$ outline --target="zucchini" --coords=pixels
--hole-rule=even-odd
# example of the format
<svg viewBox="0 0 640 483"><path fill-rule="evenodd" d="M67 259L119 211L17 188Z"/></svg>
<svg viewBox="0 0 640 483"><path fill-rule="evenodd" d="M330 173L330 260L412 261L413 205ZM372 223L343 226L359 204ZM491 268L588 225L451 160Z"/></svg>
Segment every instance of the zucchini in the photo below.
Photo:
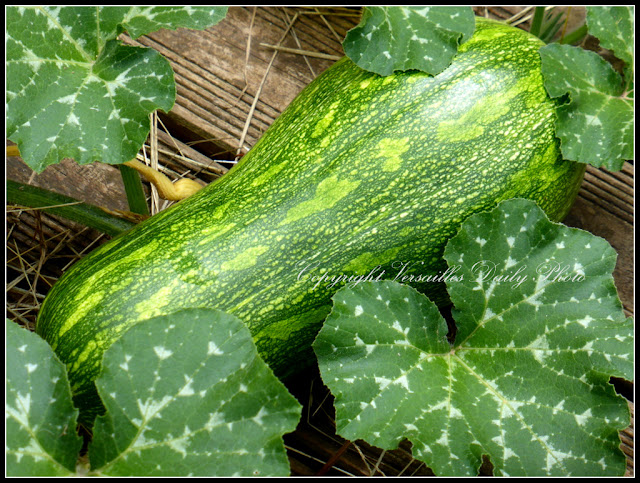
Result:
<svg viewBox="0 0 640 483"><path fill-rule="evenodd" d="M82 418L88 425L101 407L93 382L99 372L102 352L128 328L143 320L186 307L215 307L237 316L249 326L261 355L279 376L290 374L314 359L309 347L331 307L331 297L341 284L329 285L329 276L370 274L372 278L393 278L401 269L399 263L414 262L415 274L441 274L446 266L442 257L445 244L468 215L491 208L504 199L519 197L535 200L554 221L565 217L578 191L585 166L562 160L554 130L554 104L543 87L538 50L542 42L524 31L496 22L478 18L476 34L461 47L451 66L435 77L415 71L383 77L362 70L344 57L304 89L235 168L208 187L100 247L65 273L48 294L39 314L36 331L49 342L68 369L76 404L82 409ZM443 305L447 299L442 284L426 282L411 284Z"/></svg>

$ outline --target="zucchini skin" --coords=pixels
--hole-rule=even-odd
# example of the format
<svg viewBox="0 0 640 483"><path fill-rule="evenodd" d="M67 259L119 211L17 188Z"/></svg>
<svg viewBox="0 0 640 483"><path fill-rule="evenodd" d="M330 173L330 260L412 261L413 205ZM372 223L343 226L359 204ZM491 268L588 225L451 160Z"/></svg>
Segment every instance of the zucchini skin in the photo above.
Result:
<svg viewBox="0 0 640 483"><path fill-rule="evenodd" d="M493 207L502 200L520 196L536 201L555 222L567 215L581 183L585 165L562 160L554 128L554 103L543 88L538 50L542 42L525 32L501 23L478 18L476 34L461 47L451 66L435 77L415 71L383 77L362 70L344 57L305 88L235 168L206 188L103 245L75 265L55 284L42 305L36 330L67 365L75 403L81 410L81 419L88 425L102 408L93 382L99 373L102 354L126 329L141 321L186 307L215 307L237 316L249 326L261 355L279 377L296 372L314 359L309 347L331 307L331 297L342 284L318 283L318 275L368 275L377 265L386 279L395 277L401 263L413 262L416 274L439 274L447 268L442 256L445 244L469 215ZM448 300L442 283L411 283L441 305Z"/></svg>

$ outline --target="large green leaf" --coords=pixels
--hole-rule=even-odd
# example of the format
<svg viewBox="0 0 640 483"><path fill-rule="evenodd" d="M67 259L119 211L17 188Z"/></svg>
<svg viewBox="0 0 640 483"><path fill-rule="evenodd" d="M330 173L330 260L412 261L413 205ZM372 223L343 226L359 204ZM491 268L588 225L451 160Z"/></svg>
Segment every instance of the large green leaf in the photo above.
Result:
<svg viewBox="0 0 640 483"><path fill-rule="evenodd" d="M95 383L107 410L106 415L97 418L89 454L92 468L98 474L113 476L169 476L288 475L290 470L282 439L283 434L294 430L299 419L301 407L259 357L248 329L236 318L219 311L204 309L190 309L155 318L131 328L104 353L103 371Z"/></svg>
<svg viewBox="0 0 640 483"><path fill-rule="evenodd" d="M625 459L619 448L618 430L629 425L627 401L615 395L608 376L633 377L633 329L631 320L625 320L611 274L617 256L607 242L586 232L551 223L534 203L518 199L501 203L494 211L471 216L446 247L445 256L450 266L460 266L460 281L447 283L455 309L453 313L458 331L451 346L445 337L446 323L432 302L412 288L392 282L368 282L336 292L332 311L314 344L323 379L335 396L337 432L347 439L361 439L385 449L394 449L405 436L412 441L414 457L423 461L439 475L477 475L484 454L489 456L496 475L607 475L624 473Z"/></svg>
<svg viewBox="0 0 640 483"><path fill-rule="evenodd" d="M558 106L556 127L564 158L613 170L621 170L624 161L633 159L634 131L634 108L633 95L624 87L631 83L632 79L623 80L610 64L594 52L568 45L550 44L540 49L542 71L546 89L551 97L559 97L569 94L569 102ZM606 23L602 16L594 16L603 22L598 24L600 32L611 28L604 38L618 40L608 44L625 59L631 58L626 49L632 48L633 36L624 22L616 23L610 18ZM626 74L632 76L632 70L628 69Z"/></svg>
<svg viewBox="0 0 640 483"><path fill-rule="evenodd" d="M348 32L343 43L345 54L363 69L383 75L390 75L394 71L419 70L435 75L441 72L450 65L459 45L470 38L475 28L475 18L471 7L432 7L428 6L416 7L390 7L365 7L360 24Z"/></svg>
<svg viewBox="0 0 640 483"><path fill-rule="evenodd" d="M614 52L615 55L629 65L633 64L634 11L634 6L588 6L586 9L586 20L588 27L590 33L599 39L601 46Z"/></svg>
<svg viewBox="0 0 640 483"><path fill-rule="evenodd" d="M6 399L5 403L6 439L6 472L8 476L66 476L74 473L79 451L83 440L76 433L76 419L79 411L72 406L71 393L64 365L56 357L48 344L34 333L20 327L14 322L6 320Z"/></svg>
<svg viewBox="0 0 640 483"><path fill-rule="evenodd" d="M226 13L226 7L60 7L29 6L6 8L7 39L7 133L9 138L19 144L22 159L37 172L69 156L81 164L93 162L122 163L135 157L149 131L148 114L158 108L169 112L175 100L175 86L172 70L167 60L151 49L126 46L114 39L125 29L135 38L158 28L203 28L220 20Z"/></svg>

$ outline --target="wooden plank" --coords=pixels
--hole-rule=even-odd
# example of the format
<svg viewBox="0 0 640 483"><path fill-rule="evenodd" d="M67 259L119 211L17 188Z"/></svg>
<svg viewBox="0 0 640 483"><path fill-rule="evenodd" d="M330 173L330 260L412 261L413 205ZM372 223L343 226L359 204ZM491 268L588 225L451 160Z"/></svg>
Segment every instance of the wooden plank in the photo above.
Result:
<svg viewBox="0 0 640 483"><path fill-rule="evenodd" d="M213 141L214 147L201 144L197 149L210 154L221 149L235 154L255 95L263 79L273 51L259 46L259 42L277 44L291 18L302 9L256 8L252 26L253 8L230 7L226 20L203 32L180 29L174 31L162 30L134 41L125 37L127 43L152 47L168 58L174 68L177 87L176 105L166 118L198 135L201 139ZM264 84L244 143L243 152L247 151L293 99L314 77L303 57L295 54L278 53ZM336 55L342 54L341 43L326 25L320 15L308 15L300 14L292 30L300 41L300 48ZM357 23L357 17L342 17L334 15L329 17L338 36L344 36L347 30ZM316 76L327 68L334 62L322 59L308 58L309 62ZM282 45L299 48L291 33Z"/></svg>
<svg viewBox="0 0 640 483"><path fill-rule="evenodd" d="M19 157L7 157L6 170L6 175L8 179L37 186L46 189L53 190L70 197L89 203L110 209L127 210L128 206L121 178L117 174L117 168L103 163L94 163L82 166L78 166L74 161L67 159L56 165L52 165L39 174L34 173Z"/></svg>

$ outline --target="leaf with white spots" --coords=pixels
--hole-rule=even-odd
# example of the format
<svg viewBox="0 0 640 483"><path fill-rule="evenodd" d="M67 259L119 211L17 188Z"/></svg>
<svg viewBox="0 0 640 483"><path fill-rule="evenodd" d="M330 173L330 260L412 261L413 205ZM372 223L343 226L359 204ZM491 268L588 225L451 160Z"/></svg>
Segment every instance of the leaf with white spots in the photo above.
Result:
<svg viewBox="0 0 640 483"><path fill-rule="evenodd" d="M540 50L542 71L545 87L552 98L557 98L569 94L569 102L561 104L557 107L556 131L561 143L561 151L565 159L591 164L597 167L604 167L610 170L620 170L625 160L633 160L634 132L634 102L632 93L625 90L623 79L608 62L594 52L568 45L554 44L545 45Z"/></svg>
<svg viewBox="0 0 640 483"><path fill-rule="evenodd" d="M627 401L616 395L609 381L610 375L633 379L633 323L624 317L612 278L616 255L607 242L586 232L550 222L534 202L510 199L491 211L469 217L444 252L450 267L460 265L461 280L447 282L457 331L452 345L446 339L447 325L434 304L412 288L393 282L371 282L341 289L335 294L333 310L314 343L323 380L335 396L337 433L348 439L361 439L385 449L395 449L406 436L413 444L413 457L425 462L438 475L476 475L486 454L498 475L623 475L625 467L618 431L629 424ZM354 307L362 306L362 313L356 317Z"/></svg>
<svg viewBox="0 0 640 483"><path fill-rule="evenodd" d="M148 114L157 109L169 111L175 102L175 82L170 63L153 49L128 46L115 39L125 29L133 38L161 28L202 28L217 23L226 13L226 7L92 7L28 6L24 7L7 7L6 61L7 65L7 136L18 144L22 158L33 170L40 171L66 157L73 158L80 164L102 161L108 163L121 163L134 158L149 132Z"/></svg>
<svg viewBox="0 0 640 483"><path fill-rule="evenodd" d="M586 6L586 20L588 28L590 34L598 38L601 46L612 51L616 56L627 64L632 65L634 56L633 52L634 16L634 6Z"/></svg>
<svg viewBox="0 0 640 483"><path fill-rule="evenodd" d="M301 407L258 355L249 331L239 319L216 310L188 309L155 318L132 327L104 353L103 371L96 381L97 389L108 412L96 420L93 440L89 452L92 470L97 474L112 476L221 476L288 475L290 470L281 435L295 429L300 416Z"/></svg>
<svg viewBox="0 0 640 483"><path fill-rule="evenodd" d="M365 7L360 24L348 32L343 43L345 54L355 63L363 69L383 75L391 75L394 71L419 70L435 75L447 68L457 52L458 45L469 39L475 30L475 18L471 7L436 7L428 6L416 7L412 6L394 7Z"/></svg>
<svg viewBox="0 0 640 483"><path fill-rule="evenodd" d="M70 389L64 365L56 357L48 344L34 333L20 327L14 322L6 320L6 396L5 400L6 442L6 476L66 476L74 474L79 451L83 440L75 432L78 410L73 407Z"/></svg>

